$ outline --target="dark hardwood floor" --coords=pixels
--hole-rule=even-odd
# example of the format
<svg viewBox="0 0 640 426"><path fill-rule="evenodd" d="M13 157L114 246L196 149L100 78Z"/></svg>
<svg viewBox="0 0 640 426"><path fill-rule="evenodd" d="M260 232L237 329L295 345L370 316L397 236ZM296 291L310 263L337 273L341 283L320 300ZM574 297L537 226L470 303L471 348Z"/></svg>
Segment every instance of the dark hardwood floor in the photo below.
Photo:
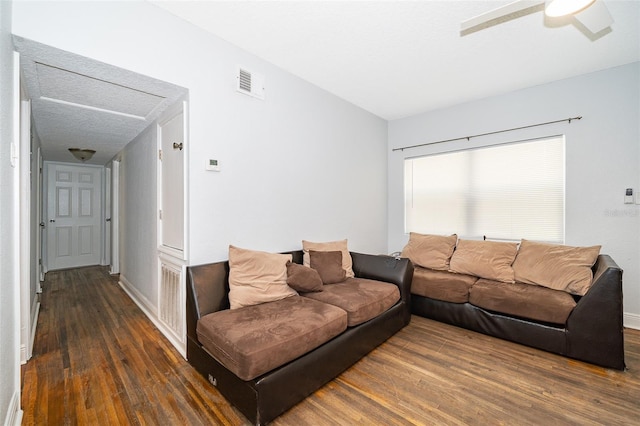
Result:
<svg viewBox="0 0 640 426"><path fill-rule="evenodd" d="M625 330L627 371L621 372L605 369L414 316L411 324L344 373L274 421L273 425L430 425L434 424L559 425L640 425L640 330ZM22 405L25 425L122 424L158 425L177 424L246 424L247 420L226 402L224 398L188 364L126 295L103 267L49 272L43 287L42 303L32 359L22 369Z"/></svg>

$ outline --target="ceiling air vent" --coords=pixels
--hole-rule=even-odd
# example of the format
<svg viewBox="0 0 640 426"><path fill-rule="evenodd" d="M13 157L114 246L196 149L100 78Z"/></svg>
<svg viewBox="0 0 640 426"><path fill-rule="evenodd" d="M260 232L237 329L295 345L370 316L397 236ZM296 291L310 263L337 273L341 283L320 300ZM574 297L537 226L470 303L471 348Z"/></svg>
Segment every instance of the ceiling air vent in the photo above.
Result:
<svg viewBox="0 0 640 426"><path fill-rule="evenodd" d="M241 67L238 67L238 71L237 80L238 84L237 87L237 91L255 97L259 99L264 99L264 76L247 70Z"/></svg>

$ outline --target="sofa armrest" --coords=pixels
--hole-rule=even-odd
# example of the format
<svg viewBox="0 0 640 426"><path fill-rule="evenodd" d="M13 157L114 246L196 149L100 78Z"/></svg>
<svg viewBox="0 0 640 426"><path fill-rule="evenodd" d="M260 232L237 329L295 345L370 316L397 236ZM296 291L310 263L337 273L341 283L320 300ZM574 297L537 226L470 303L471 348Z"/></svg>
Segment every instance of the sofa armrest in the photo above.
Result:
<svg viewBox="0 0 640 426"><path fill-rule="evenodd" d="M401 298L409 307L411 294L410 292L414 269L412 263L407 258L399 259L394 257L382 255L373 255L351 252L353 264L353 269L356 277L375 280L392 283L398 286L400 291Z"/></svg>
<svg viewBox="0 0 640 426"><path fill-rule="evenodd" d="M618 369L624 369L623 301L622 280L622 271L609 255L600 255L594 266L594 277L592 286L586 294L580 299L567 320L567 348L569 355L581 359L589 359L598 364Z"/></svg>
<svg viewBox="0 0 640 426"><path fill-rule="evenodd" d="M210 313L229 308L228 292L229 292L228 278L229 274L229 265L227 261L187 267L186 316L187 336L197 341L196 330L197 323L200 318Z"/></svg>

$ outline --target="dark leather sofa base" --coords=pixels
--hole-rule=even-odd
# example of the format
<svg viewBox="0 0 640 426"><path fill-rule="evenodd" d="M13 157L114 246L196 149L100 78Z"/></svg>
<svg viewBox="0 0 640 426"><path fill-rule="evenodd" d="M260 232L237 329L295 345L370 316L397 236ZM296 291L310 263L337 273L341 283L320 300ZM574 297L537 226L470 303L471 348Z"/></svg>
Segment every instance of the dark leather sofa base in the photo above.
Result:
<svg viewBox="0 0 640 426"><path fill-rule="evenodd" d="M471 330L604 367L620 370L625 370L623 312L622 271L610 256L600 254L593 268L594 279L592 287L578 302L563 325L544 323L490 311L468 303L452 303L413 294L411 298L411 309L414 314Z"/></svg>
<svg viewBox="0 0 640 426"><path fill-rule="evenodd" d="M469 303L456 304L418 296L412 294L412 312L417 315L485 334L555 353L566 355L565 330L556 326L537 323L484 310Z"/></svg>

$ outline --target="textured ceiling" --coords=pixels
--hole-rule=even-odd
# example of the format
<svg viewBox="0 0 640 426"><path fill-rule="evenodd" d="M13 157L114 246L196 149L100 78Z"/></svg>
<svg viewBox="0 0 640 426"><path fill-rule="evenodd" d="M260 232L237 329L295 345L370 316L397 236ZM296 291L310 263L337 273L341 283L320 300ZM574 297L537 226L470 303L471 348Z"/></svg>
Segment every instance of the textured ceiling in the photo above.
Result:
<svg viewBox="0 0 640 426"><path fill-rule="evenodd" d="M610 29L594 36L573 18L546 18L541 7L532 7L524 12L478 31L460 34L460 22L505 4L510 1L167 1L151 1L178 16L302 78L383 118L393 119L633 62L640 60L640 1L604 0L614 20Z"/></svg>
<svg viewBox="0 0 640 426"><path fill-rule="evenodd" d="M14 44L20 55L24 87L31 101L32 117L37 134L41 142L43 158L50 161L73 162L77 161L67 149L71 148L94 149L96 153L93 158L85 163L102 165L110 160L162 113L186 94L186 90L180 87L18 37L14 37Z"/></svg>

